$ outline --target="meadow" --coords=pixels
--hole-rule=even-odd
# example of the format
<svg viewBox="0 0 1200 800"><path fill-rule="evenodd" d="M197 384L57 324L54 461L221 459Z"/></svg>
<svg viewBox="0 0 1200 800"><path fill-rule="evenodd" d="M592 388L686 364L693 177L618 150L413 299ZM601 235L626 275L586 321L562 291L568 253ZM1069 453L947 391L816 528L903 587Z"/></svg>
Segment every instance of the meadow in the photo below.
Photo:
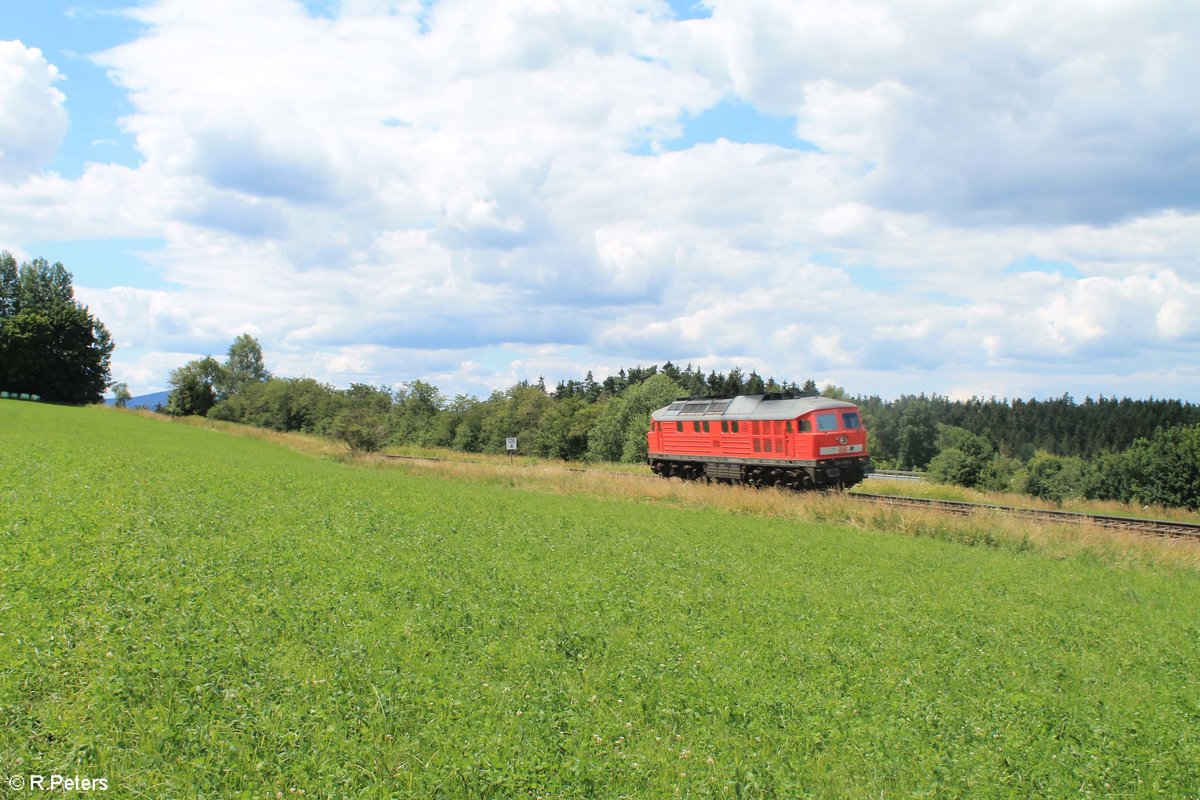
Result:
<svg viewBox="0 0 1200 800"><path fill-rule="evenodd" d="M619 473L579 476L521 465L417 465L348 460L320 440L280 440L95 407L67 408L0 400L0 796L22 796L7 782L14 776L62 774L106 779L108 797L180 798L601 797L1195 797L1200 790L1200 574L1193 544L1154 544L1039 528L988 516L963 522L855 506L849 500L646 481Z"/></svg>

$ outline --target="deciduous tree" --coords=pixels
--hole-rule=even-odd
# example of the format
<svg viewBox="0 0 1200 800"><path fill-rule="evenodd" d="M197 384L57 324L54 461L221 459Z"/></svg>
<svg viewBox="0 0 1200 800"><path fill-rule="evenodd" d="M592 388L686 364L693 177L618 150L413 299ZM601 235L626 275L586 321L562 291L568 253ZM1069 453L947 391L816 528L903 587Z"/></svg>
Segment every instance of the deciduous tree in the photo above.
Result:
<svg viewBox="0 0 1200 800"><path fill-rule="evenodd" d="M171 372L168 383L171 388L168 396L167 413L175 416L204 415L217 403L217 388L224 379L224 369L220 363L210 356L191 361Z"/></svg>
<svg viewBox="0 0 1200 800"><path fill-rule="evenodd" d="M258 341L253 336L244 333L238 336L229 348L220 386L216 387L218 394L222 399L243 390L248 384L265 382L271 377L265 367L262 349Z"/></svg>
<svg viewBox="0 0 1200 800"><path fill-rule="evenodd" d="M10 253L4 251L0 256L0 389L39 395L49 401L78 404L100 401L110 379L110 362L113 345L109 331L74 296L71 274L59 262L51 265L43 258L18 266Z"/></svg>

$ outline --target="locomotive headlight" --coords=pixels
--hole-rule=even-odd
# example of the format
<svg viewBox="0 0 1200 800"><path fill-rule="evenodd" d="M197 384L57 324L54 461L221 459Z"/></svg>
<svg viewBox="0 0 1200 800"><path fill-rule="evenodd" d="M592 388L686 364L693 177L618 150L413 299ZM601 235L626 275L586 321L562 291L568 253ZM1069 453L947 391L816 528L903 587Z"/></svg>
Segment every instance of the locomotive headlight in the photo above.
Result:
<svg viewBox="0 0 1200 800"><path fill-rule="evenodd" d="M843 434L837 437L837 442L842 445L847 444L848 440L847 436Z"/></svg>

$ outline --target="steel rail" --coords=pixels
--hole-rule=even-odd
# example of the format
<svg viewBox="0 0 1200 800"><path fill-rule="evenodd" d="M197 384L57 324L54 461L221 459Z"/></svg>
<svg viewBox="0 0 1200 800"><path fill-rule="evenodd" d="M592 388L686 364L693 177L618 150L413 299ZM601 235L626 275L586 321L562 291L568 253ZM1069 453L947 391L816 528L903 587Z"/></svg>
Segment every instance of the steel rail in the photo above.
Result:
<svg viewBox="0 0 1200 800"><path fill-rule="evenodd" d="M995 511L1018 517L1076 524L1090 524L1102 527L1200 541L1200 523L1196 523L1105 515L1045 509L1036 509L990 504L852 492L846 495L870 502L897 506L931 508L953 514L965 516L980 511Z"/></svg>

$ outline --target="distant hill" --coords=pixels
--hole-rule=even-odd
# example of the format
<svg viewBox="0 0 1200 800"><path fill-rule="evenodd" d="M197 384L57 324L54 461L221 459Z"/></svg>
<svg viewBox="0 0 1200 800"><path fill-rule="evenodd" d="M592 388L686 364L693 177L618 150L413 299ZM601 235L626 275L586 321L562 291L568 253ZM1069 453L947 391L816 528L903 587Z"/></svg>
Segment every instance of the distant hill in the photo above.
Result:
<svg viewBox="0 0 1200 800"><path fill-rule="evenodd" d="M158 392L139 396L131 398L127 404L127 408L145 408L151 410L155 410L160 405L165 408L167 404L169 392L168 390ZM106 404L111 405L115 404L115 399L106 399Z"/></svg>

